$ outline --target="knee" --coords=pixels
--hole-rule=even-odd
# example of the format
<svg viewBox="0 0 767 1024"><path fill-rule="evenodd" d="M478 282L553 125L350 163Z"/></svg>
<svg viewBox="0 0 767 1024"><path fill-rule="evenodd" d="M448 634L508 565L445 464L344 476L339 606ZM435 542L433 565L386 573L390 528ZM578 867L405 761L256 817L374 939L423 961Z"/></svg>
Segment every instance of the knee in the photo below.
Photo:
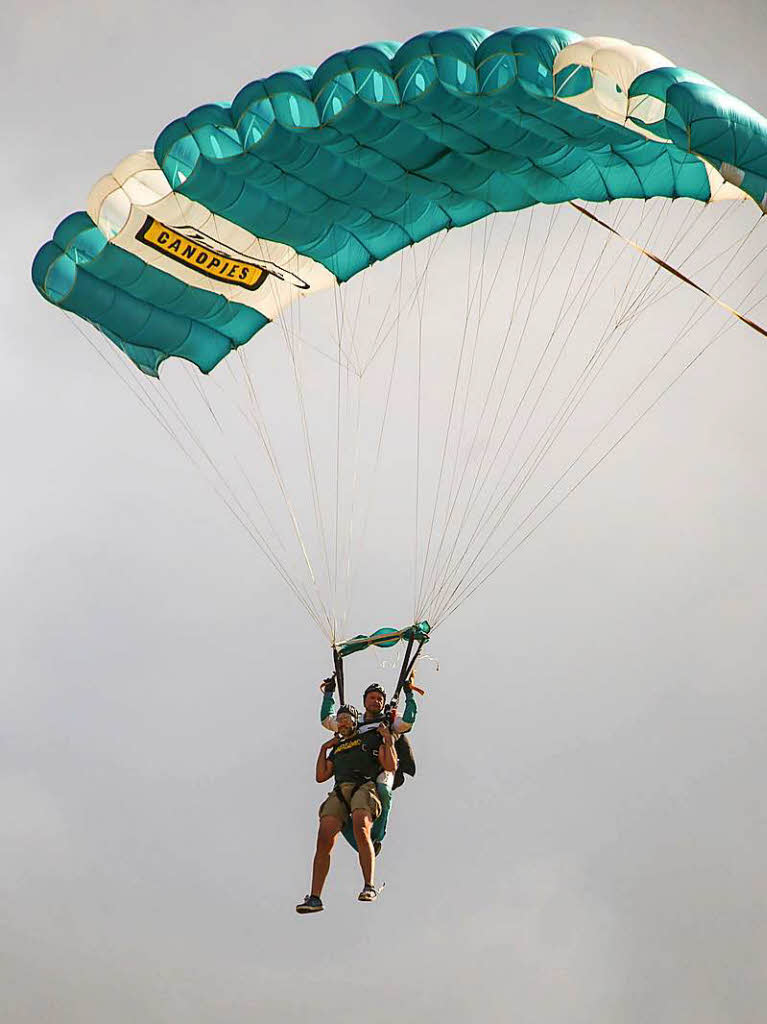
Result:
<svg viewBox="0 0 767 1024"><path fill-rule="evenodd" d="M334 824L323 825L329 819L323 819L317 837L317 851L323 853L329 853L334 844L337 834L337 829Z"/></svg>
<svg viewBox="0 0 767 1024"><path fill-rule="evenodd" d="M366 812L365 814L354 814L352 823L355 836L362 836L369 835L372 825L372 820Z"/></svg>

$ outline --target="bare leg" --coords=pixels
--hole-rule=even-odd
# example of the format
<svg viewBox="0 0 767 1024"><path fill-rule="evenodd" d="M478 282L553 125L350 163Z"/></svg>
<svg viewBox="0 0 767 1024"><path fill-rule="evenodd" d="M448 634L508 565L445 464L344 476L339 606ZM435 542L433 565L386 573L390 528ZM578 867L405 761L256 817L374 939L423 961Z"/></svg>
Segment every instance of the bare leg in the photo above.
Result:
<svg viewBox="0 0 767 1024"><path fill-rule="evenodd" d="M327 815L320 818L316 850L313 863L311 891L311 895L320 897L330 867L331 853L338 834L342 826L342 821Z"/></svg>
<svg viewBox="0 0 767 1024"><path fill-rule="evenodd" d="M357 844L359 860L365 885L374 885L374 874L375 856L371 838L371 829L373 821L368 811L359 809L352 812L352 821L354 834Z"/></svg>

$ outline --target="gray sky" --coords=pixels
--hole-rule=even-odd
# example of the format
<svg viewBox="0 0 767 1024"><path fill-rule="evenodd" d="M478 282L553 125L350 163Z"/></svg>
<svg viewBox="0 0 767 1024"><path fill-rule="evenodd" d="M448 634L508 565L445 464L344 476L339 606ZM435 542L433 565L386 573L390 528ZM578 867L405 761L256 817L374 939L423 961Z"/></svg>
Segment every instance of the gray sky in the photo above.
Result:
<svg viewBox="0 0 767 1024"><path fill-rule="evenodd" d="M306 889L316 823L317 682L329 669L326 645L220 504L62 316L39 299L28 280L31 258L64 214L81 207L91 183L122 157L151 143L166 122L205 100L230 97L247 81L370 39L405 39L423 29L461 25L556 24L651 45L767 111L759 0L709 10L690 0L620 6L523 3L512 11L495 4L368 8L350 4L232 8L226 23L207 4L11 4L3 13L6 157L0 170L6 195L0 409L5 499L0 506L0 641L4 671L0 791L0 985L4 1019L14 1024L300 1021L311 1015L340 1021L405 1019L638 1024L757 1024L767 1003L764 771L766 749L764 581L767 350L758 335L737 327L716 345L588 483L435 638L431 651L441 669L429 677L415 736L420 775L398 797L379 872L388 887L375 907L357 905L358 869L348 849L338 848L321 916L302 920L291 909ZM391 623L383 621L354 623L353 632Z"/></svg>

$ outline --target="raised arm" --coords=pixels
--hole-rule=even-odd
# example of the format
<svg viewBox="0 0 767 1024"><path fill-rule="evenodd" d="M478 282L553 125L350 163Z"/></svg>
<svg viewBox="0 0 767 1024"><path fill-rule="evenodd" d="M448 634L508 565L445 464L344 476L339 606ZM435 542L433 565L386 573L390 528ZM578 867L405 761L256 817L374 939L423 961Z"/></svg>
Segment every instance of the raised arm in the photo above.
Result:
<svg viewBox="0 0 767 1024"><path fill-rule="evenodd" d="M324 681L323 690L323 698L321 706L320 715L321 723L323 727L335 733L337 730L337 721L335 715L335 701L334 697L335 687L335 680L333 676Z"/></svg>
<svg viewBox="0 0 767 1024"><path fill-rule="evenodd" d="M418 710L416 701L412 689L409 684L404 687L406 698L404 711L402 716L395 719L393 726L393 731L398 734L409 732L414 725Z"/></svg>
<svg viewBox="0 0 767 1024"><path fill-rule="evenodd" d="M322 783L326 782L334 776L334 767L332 758L328 757L328 752L339 742L335 736L321 745L317 760L315 777L318 783Z"/></svg>

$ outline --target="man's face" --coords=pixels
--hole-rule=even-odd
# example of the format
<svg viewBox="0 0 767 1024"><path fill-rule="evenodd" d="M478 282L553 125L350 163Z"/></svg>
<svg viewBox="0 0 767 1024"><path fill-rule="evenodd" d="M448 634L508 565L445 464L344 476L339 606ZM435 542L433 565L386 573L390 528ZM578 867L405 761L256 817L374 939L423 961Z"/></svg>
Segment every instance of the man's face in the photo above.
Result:
<svg viewBox="0 0 767 1024"><path fill-rule="evenodd" d="M337 718L337 728L340 735L344 737L349 736L354 730L355 726L354 719L349 715L345 713L340 713Z"/></svg>
<svg viewBox="0 0 767 1024"><path fill-rule="evenodd" d="M383 710L385 702L385 699L383 694L377 691L371 691L366 696L364 700L365 711L374 714L380 714Z"/></svg>

